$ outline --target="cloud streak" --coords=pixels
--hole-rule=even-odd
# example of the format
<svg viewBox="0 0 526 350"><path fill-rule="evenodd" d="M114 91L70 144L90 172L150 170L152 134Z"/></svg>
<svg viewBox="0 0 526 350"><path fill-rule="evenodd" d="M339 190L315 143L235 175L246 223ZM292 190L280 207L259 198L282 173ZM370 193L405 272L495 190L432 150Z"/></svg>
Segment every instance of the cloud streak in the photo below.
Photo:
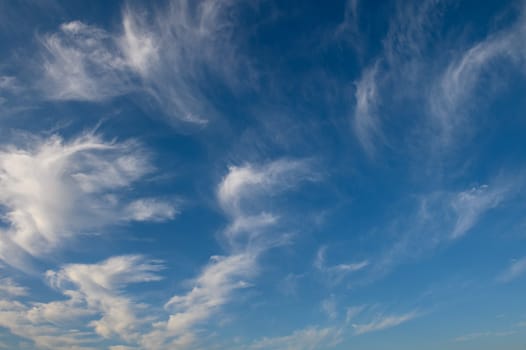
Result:
<svg viewBox="0 0 526 350"><path fill-rule="evenodd" d="M411 320L419 316L417 312L410 312L410 313L399 315L391 315L379 317L372 321L368 323L362 324L353 324L352 326L354 329L356 335L359 335L367 333L374 332L390 328L395 327Z"/></svg>
<svg viewBox="0 0 526 350"><path fill-rule="evenodd" d="M505 271L502 272L498 278L499 282L507 283L511 282L523 276L526 272L526 257L523 257L512 262Z"/></svg>

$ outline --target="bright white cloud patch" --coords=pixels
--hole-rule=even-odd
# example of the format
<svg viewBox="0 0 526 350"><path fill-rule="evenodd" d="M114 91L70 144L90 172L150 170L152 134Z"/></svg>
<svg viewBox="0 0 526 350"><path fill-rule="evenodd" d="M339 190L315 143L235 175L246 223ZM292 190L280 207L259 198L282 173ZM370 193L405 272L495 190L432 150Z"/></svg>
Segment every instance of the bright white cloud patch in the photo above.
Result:
<svg viewBox="0 0 526 350"><path fill-rule="evenodd" d="M24 265L24 254L36 257L41 257L59 247L63 246L66 241L82 233L95 232L108 225L131 220L156 220L171 219L177 211L168 203L153 199L130 201L123 196L128 186L137 181L153 169L145 152L134 142L106 142L92 134L86 134L73 140L65 141L57 136L46 139L33 139L23 146L4 146L0 153L0 203L2 207L2 219L6 226L0 229L0 256L5 262L20 267Z"/></svg>

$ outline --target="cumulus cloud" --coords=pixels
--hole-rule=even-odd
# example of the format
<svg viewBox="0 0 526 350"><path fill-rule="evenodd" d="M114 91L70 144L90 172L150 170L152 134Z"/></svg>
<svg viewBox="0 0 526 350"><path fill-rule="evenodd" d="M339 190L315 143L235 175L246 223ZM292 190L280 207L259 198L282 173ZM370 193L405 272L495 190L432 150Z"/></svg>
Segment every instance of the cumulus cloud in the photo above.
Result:
<svg viewBox="0 0 526 350"><path fill-rule="evenodd" d="M153 170L146 153L136 142L106 142L96 135L89 133L67 141L57 136L46 139L32 139L25 145L3 146L0 152L0 199L2 219L5 226L0 229L0 257L7 263L20 267L24 266L24 256L42 257L65 244L70 239L81 233L89 233L99 230L108 225L133 220L157 220L171 219L177 212L170 204L154 199L142 199L130 202L122 197L128 187Z"/></svg>

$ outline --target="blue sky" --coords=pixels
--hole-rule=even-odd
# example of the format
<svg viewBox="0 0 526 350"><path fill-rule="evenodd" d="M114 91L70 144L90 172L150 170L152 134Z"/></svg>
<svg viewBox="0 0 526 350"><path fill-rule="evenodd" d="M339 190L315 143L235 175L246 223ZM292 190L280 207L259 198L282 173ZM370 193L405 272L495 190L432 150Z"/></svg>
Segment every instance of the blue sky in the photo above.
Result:
<svg viewBox="0 0 526 350"><path fill-rule="evenodd" d="M0 1L0 349L106 349L110 350L203 349L295 350L336 349L524 349L526 342L526 221L523 214L526 207L526 2L522 1L410 1L365 1L184 0L154 1Z"/></svg>

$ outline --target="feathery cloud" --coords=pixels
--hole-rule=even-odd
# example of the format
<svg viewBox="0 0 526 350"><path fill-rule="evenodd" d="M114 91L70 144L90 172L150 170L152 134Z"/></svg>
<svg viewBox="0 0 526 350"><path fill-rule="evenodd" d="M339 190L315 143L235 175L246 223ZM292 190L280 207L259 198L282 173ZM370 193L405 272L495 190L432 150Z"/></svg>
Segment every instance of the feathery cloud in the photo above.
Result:
<svg viewBox="0 0 526 350"><path fill-rule="evenodd" d="M370 322L365 324L353 324L352 327L354 328L355 334L359 335L367 333L372 332L383 330L389 328L395 327L401 324L409 321L419 316L418 312L412 312L400 315L395 315L381 316Z"/></svg>

